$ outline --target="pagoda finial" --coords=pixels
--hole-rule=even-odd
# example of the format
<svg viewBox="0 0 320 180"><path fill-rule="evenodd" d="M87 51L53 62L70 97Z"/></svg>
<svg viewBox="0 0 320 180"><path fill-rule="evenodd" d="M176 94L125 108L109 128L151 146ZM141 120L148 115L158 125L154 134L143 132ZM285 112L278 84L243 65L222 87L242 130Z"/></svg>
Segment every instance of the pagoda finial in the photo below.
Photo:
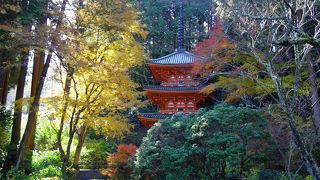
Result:
<svg viewBox="0 0 320 180"><path fill-rule="evenodd" d="M185 29L184 24L184 11L183 2L184 1L180 0L180 5L179 16L179 20L178 35L178 49L184 49L184 27Z"/></svg>

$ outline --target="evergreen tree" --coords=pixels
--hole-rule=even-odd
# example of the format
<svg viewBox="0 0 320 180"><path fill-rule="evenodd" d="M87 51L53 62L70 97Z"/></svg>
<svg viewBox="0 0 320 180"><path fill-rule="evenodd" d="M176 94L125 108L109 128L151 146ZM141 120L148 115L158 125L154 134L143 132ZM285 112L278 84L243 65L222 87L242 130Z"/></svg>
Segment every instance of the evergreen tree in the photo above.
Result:
<svg viewBox="0 0 320 180"><path fill-rule="evenodd" d="M177 47L177 41L178 21L180 0L140 0L140 8L142 12L141 16L143 20L147 27L149 33L147 38L146 45L150 52L152 58L156 58L170 53L174 51ZM201 41L207 37L211 27L213 23L213 0L183 0L184 5L185 17L185 45L187 50L192 50L197 42Z"/></svg>

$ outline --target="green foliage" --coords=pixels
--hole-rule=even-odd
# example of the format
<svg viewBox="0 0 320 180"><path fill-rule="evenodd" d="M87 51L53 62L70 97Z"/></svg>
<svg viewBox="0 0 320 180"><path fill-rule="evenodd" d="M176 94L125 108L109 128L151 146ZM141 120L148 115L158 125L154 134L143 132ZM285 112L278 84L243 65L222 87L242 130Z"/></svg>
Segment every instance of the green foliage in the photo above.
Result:
<svg viewBox="0 0 320 180"><path fill-rule="evenodd" d="M32 167L34 172L35 173L33 173L35 177L41 179L39 178L56 177L61 177L61 169L60 171L61 164L61 160L59 154L60 153L56 150L54 151L35 151L33 155Z"/></svg>
<svg viewBox="0 0 320 180"><path fill-rule="evenodd" d="M41 151L45 151L55 149L57 148L55 144L56 144L56 140L57 134L56 129L58 129L56 123L52 122L48 119L43 117L39 122L42 122L38 124L38 128L36 132L36 140L35 138L36 149Z"/></svg>
<svg viewBox="0 0 320 180"><path fill-rule="evenodd" d="M146 44L153 58L165 55L172 52L177 46L177 39L179 7L179 1L163 0L145 0L141 2L140 10L142 11L142 21L146 24L148 32L149 32ZM186 2L184 13L185 11L185 44L187 49L194 47L194 43L200 41L204 39L208 36L208 29L209 29L206 25L212 25L212 16L213 2L210 0L188 0L183 2Z"/></svg>
<svg viewBox="0 0 320 180"><path fill-rule="evenodd" d="M10 137L11 119L11 115L10 111L6 110L5 107L0 106L0 142L0 164L2 164L4 160L7 146L9 143Z"/></svg>
<svg viewBox="0 0 320 180"><path fill-rule="evenodd" d="M148 131L148 135L144 138L143 142L138 151L136 156L134 177L139 178L156 177L160 179L211 179L232 178L239 177L246 173L253 166L262 165L266 158L265 153L267 144L264 139L268 139L268 135L266 131L266 122L263 116L262 112L246 107L236 107L224 104L219 104L209 111L203 110L195 114L186 115L184 114L178 114L172 117L172 119L157 124Z"/></svg>
<svg viewBox="0 0 320 180"><path fill-rule="evenodd" d="M256 179L263 180L285 180L289 179L284 172L275 171L271 170L261 170L253 168L253 169L250 170L250 172L247 177L248 180L258 180ZM298 179L300 180L300 178L295 178Z"/></svg>
<svg viewBox="0 0 320 180"><path fill-rule="evenodd" d="M32 179L32 176L31 175L27 175L23 172L25 171L19 170L11 169L13 170L11 170L7 172L7 176L9 179L20 180L28 180Z"/></svg>
<svg viewBox="0 0 320 180"><path fill-rule="evenodd" d="M80 162L81 160L80 164L87 165L99 165L99 163L105 163L105 157L107 157L107 155L113 152L116 146L115 142L111 140L109 140L109 141L102 137L103 138L93 138L87 137L85 141L83 149L81 153ZM92 166L88 167L86 168L92 168ZM85 168L87 167L82 167Z"/></svg>
<svg viewBox="0 0 320 180"><path fill-rule="evenodd" d="M48 166L42 169L40 169L36 176L36 177L40 179L41 178L46 178L51 177L49 178L56 177L61 177L61 171L60 167L55 166L51 165Z"/></svg>
<svg viewBox="0 0 320 180"><path fill-rule="evenodd" d="M22 1L25 3L22 3L21 7L22 7L20 12L18 14L18 21L22 24L27 24L35 21L39 21L44 17L46 13L44 8L47 1L45 0L39 0L35 1Z"/></svg>

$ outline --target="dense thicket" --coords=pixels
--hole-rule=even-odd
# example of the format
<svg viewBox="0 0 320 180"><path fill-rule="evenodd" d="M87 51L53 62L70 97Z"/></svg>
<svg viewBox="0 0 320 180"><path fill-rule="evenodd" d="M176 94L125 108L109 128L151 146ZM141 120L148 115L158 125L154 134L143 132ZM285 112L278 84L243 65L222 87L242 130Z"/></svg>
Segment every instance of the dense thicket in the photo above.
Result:
<svg viewBox="0 0 320 180"><path fill-rule="evenodd" d="M272 150L272 144L266 128L266 121L261 111L248 108L249 107L236 107L224 104L220 104L211 109L198 111L198 113L189 115L181 114L177 114L170 119L156 125L149 130L147 135L144 139L137 153L134 164L135 170L135 177L145 179L151 178L166 179L214 179L237 178L248 175L252 169L257 167L264 168L268 168L266 160L271 160L268 155Z"/></svg>

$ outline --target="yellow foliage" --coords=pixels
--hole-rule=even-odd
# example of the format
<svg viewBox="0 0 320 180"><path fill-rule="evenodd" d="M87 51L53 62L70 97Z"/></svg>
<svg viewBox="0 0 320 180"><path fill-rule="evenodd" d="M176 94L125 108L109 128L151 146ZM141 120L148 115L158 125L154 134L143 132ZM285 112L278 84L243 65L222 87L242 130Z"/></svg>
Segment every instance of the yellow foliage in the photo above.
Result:
<svg viewBox="0 0 320 180"><path fill-rule="evenodd" d="M72 81L68 100L62 92L60 97L56 97L46 100L52 109L50 117L60 121L64 109L65 101L68 101L66 118L66 122L71 122L78 114L79 118L77 126L87 125L100 131L109 137L115 137L120 138L133 127L127 124L126 119L123 112L131 108L144 105L137 99L144 94L135 91L139 86L133 82L128 75L128 71L131 67L142 64L144 57L144 53L143 46L134 38L137 36L145 37L146 33L138 19L139 13L135 10L126 5L123 1L99 0L95 1L89 0L84 8L77 12L77 18L80 19L79 26L84 27L80 33L69 33L70 46L67 52L72 52L67 57L64 63L67 69L73 69Z"/></svg>

